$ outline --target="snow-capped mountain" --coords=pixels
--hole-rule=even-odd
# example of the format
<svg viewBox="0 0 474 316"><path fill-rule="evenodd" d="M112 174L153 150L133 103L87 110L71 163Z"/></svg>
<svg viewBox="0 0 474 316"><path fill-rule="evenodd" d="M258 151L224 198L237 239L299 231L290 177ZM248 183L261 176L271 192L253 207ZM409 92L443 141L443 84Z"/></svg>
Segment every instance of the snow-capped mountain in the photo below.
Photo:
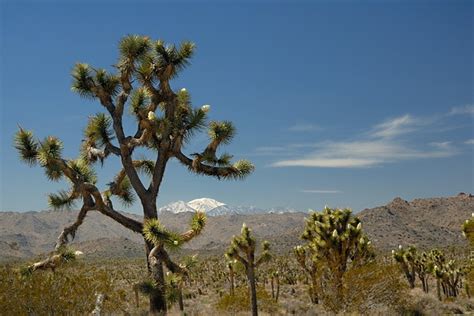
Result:
<svg viewBox="0 0 474 316"><path fill-rule="evenodd" d="M231 206L216 200L209 198L200 198L188 202L180 201L171 203L158 209L158 213L165 212L176 213L201 211L207 213L208 216L230 215L235 214L247 215L252 214L258 214L275 213L279 214L284 213L290 213L297 212L297 210L283 207L277 207L269 209L263 209L253 206Z"/></svg>
<svg viewBox="0 0 474 316"><path fill-rule="evenodd" d="M223 203L213 199L207 198L199 198L201 199L196 199L189 202L186 204L196 210L198 210L206 213L213 209L222 206L223 206L227 205Z"/></svg>
<svg viewBox="0 0 474 316"><path fill-rule="evenodd" d="M186 202L182 201L178 201L166 205L158 209L158 213L167 212L175 213L190 212L197 212L195 211L197 210L190 206Z"/></svg>

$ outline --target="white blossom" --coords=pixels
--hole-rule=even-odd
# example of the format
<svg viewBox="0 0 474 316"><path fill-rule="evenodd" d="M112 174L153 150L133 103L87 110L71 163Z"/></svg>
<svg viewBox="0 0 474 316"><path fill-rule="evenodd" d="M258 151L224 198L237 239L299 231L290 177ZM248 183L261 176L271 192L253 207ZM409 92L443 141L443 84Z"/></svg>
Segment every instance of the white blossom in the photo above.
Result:
<svg viewBox="0 0 474 316"><path fill-rule="evenodd" d="M149 111L148 116L148 120L152 121L156 119L156 116L154 112L153 111Z"/></svg>
<svg viewBox="0 0 474 316"><path fill-rule="evenodd" d="M207 105L203 105L201 108L201 112L202 111L205 113L209 112L210 108L210 105L206 104Z"/></svg>

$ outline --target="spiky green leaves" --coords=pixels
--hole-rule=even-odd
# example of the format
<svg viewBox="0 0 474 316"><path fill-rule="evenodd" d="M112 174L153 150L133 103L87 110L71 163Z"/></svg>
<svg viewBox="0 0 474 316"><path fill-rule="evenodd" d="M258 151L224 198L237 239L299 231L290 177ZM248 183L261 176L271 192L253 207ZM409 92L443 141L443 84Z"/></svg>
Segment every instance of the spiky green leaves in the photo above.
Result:
<svg viewBox="0 0 474 316"><path fill-rule="evenodd" d="M95 84L92 75L92 70L88 64L82 63L77 63L74 67L72 73L73 82L71 87L72 91L78 93L81 97L88 98L92 98L95 96L93 92L94 84Z"/></svg>
<svg viewBox="0 0 474 316"><path fill-rule="evenodd" d="M51 208L56 210L67 209L71 209L74 205L74 201L76 197L69 192L64 191L62 190L57 193L53 193L48 195L48 204Z"/></svg>
<svg viewBox="0 0 474 316"><path fill-rule="evenodd" d="M63 146L62 142L58 138L50 136L41 142L38 150L37 159L41 166L45 168L45 173L50 180L55 181L59 180L63 174L61 162L61 157Z"/></svg>
<svg viewBox="0 0 474 316"><path fill-rule="evenodd" d="M255 170L255 166L249 161L247 160L239 160L233 164L233 166L237 171L236 173L232 175L233 178L238 179L242 179L249 175Z"/></svg>
<svg viewBox="0 0 474 316"><path fill-rule="evenodd" d="M166 44L161 40L155 41L155 50L157 57L156 63L161 70L160 76L164 77L166 79L172 79L183 69L190 63L190 59L194 52L195 48L195 44L187 41L182 43L178 49L176 46L171 44Z"/></svg>
<svg viewBox="0 0 474 316"><path fill-rule="evenodd" d="M94 81L96 85L96 86L100 87L102 91L106 94L110 96L116 96L119 91L120 80L117 76L110 74L104 69L99 69L95 71L95 76Z"/></svg>
<svg viewBox="0 0 474 316"><path fill-rule="evenodd" d="M81 96L87 98L93 98L98 96L97 93L104 94L111 96L115 96L118 92L120 80L117 76L110 74L104 69L94 69L87 64L81 63L77 63L74 67L72 73L73 82L71 87L72 91L77 93Z"/></svg>
<svg viewBox="0 0 474 316"><path fill-rule="evenodd" d="M111 118L103 113L99 113L94 116L90 117L87 125L84 131L85 137L92 141L97 142L99 146L104 146L109 143L114 139L112 130L111 129L112 122Z"/></svg>
<svg viewBox="0 0 474 316"><path fill-rule="evenodd" d="M134 203L135 199L134 191L129 179L126 175L125 177L118 182L119 183L115 182L109 183L110 188L109 190L111 194L115 196L120 200L122 204L126 206L130 206Z"/></svg>
<svg viewBox="0 0 474 316"><path fill-rule="evenodd" d="M233 122L228 121L224 121L220 122L216 121L212 121L209 125L209 131L208 133L211 140L216 142L219 144L227 144L231 142L231 141L235 135L235 128L232 123Z"/></svg>
<svg viewBox="0 0 474 316"><path fill-rule="evenodd" d="M95 172L85 160L81 159L77 159L75 160L71 160L67 163L70 168L76 173L76 177L82 182L87 182L93 184L97 183L97 176Z"/></svg>
<svg viewBox="0 0 474 316"><path fill-rule="evenodd" d="M150 102L150 95L147 89L145 88L141 88L134 90L131 97L130 108L131 113L132 113L139 119L141 119L146 109Z"/></svg>
<svg viewBox="0 0 474 316"><path fill-rule="evenodd" d="M179 248L182 244L183 241L180 235L174 232L169 231L162 225L158 219L147 219L144 224L143 233L146 240L156 245L163 244L172 249Z"/></svg>
<svg viewBox="0 0 474 316"><path fill-rule="evenodd" d="M191 230L196 234L194 235L199 235L205 227L207 219L206 215L204 212L200 212L198 211L197 213L196 211L191 219Z"/></svg>
<svg viewBox="0 0 474 316"><path fill-rule="evenodd" d="M149 50L151 46L151 42L149 37L145 36L133 35L127 35L120 41L119 46L119 50L122 58L126 58L130 61L134 61L134 60L142 57Z"/></svg>
<svg viewBox="0 0 474 316"><path fill-rule="evenodd" d="M20 155L20 159L26 163L30 165L34 165L36 163L38 151L38 143L34 140L32 132L20 128L16 134L14 139L15 147Z"/></svg>

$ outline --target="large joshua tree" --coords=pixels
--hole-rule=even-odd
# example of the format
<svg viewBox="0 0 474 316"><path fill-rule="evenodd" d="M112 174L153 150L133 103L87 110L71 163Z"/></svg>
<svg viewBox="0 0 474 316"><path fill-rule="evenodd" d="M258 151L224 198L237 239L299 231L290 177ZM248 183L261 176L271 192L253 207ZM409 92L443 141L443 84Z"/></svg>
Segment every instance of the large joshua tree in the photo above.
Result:
<svg viewBox="0 0 474 316"><path fill-rule="evenodd" d="M229 143L235 135L235 128L230 121L207 121L208 105L197 108L192 107L189 94L185 89L173 90L169 84L189 63L196 46L190 42L184 42L179 46L166 44L161 40L154 41L144 36L131 35L123 38L119 45L119 59L115 66L116 71L112 72L80 63L75 65L72 72L72 90L84 98L98 100L105 112L91 116L86 126L79 157L75 159L65 159L62 154L63 143L57 138L50 136L41 141L35 139L31 131L20 128L15 137L15 145L23 161L31 165L38 163L43 168L49 180L57 181L65 178L70 184L69 190L49 195L49 204L54 208L71 208L78 199L82 205L74 223L63 230L58 239L56 249L58 250L73 237L89 211L97 211L111 218L130 230L143 235L144 223L128 217L116 209L110 198L114 197L129 205L137 198L143 209L144 222L152 223L149 228L160 227L157 217L157 200L167 164L173 157L194 173L215 177L219 179L242 179L253 171L254 166L246 160L231 162L232 156L225 153L218 157L217 152L221 145ZM162 241L145 238L148 267L157 284L164 284L163 264L171 270L176 270L176 265L170 259ZM97 186L94 166L98 161L102 164L110 155L120 157L121 168L115 178L102 190ZM207 127L210 143L202 152L185 155L184 148L196 132ZM166 314L165 287L157 286L150 296L150 313ZM125 107L136 120L136 132L131 135L126 135L123 122ZM151 160L136 157L138 148L148 149L155 158ZM181 236L179 240L187 241L198 234L195 227ZM145 176L149 177L149 184L145 183Z"/></svg>
<svg viewBox="0 0 474 316"><path fill-rule="evenodd" d="M326 207L322 212L312 212L306 222L305 229L302 235L302 239L306 240L307 244L303 247L295 249L297 259L303 267L306 267L306 254L312 262L314 271L308 270L312 273L316 273L319 268L324 269L323 277L324 277L328 287L332 292L326 296L325 302L333 311L338 312L342 308L344 297L344 276L349 268L366 263L374 257L370 241L362 230L362 224L359 218L353 215L350 209L333 209Z"/></svg>

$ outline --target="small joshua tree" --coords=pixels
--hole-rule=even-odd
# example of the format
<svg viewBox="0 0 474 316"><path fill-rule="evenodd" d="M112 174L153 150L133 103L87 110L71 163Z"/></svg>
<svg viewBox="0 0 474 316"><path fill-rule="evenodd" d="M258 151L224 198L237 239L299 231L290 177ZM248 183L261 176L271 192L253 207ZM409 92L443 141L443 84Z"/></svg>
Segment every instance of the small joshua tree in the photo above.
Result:
<svg viewBox="0 0 474 316"><path fill-rule="evenodd" d="M302 268L305 273L309 278L311 282L308 288L311 303L315 304L319 304L319 299L318 295L320 287L318 285L320 281L321 273L321 264L315 252L315 249L307 246L306 247L299 245L294 248L294 253L299 264Z"/></svg>
<svg viewBox="0 0 474 316"><path fill-rule="evenodd" d="M403 248L400 244L397 250L392 250L392 255L395 260L399 265L406 277L410 287L412 290L415 286L416 274L416 268L415 261L418 255L415 246L410 246L407 248Z"/></svg>
<svg viewBox="0 0 474 316"><path fill-rule="evenodd" d="M249 284L249 290L250 294L252 315L258 316L257 301L256 283L255 276L255 271L261 264L270 260L271 256L269 252L270 248L270 244L265 240L262 244L262 251L259 257L257 259L255 254L256 246L256 240L251 235L251 231L244 223L241 230L241 235L233 237L230 248L227 251L226 256L238 260L245 268Z"/></svg>
<svg viewBox="0 0 474 316"><path fill-rule="evenodd" d="M467 267L461 266L454 260L450 260L441 266L434 266L434 276L440 280L444 293L446 297L457 297L459 293L459 286L463 277L468 271Z"/></svg>
<svg viewBox="0 0 474 316"><path fill-rule="evenodd" d="M361 221L357 217L353 216L351 210L347 209L331 209L327 207L321 212L314 212L307 218L304 232L301 238L307 241L306 249L311 249L311 259L316 264L320 264L325 270L325 275L328 285L332 287L334 295L327 295L327 298L331 297L332 303L327 302L333 310L337 312L340 308L343 301L343 277L350 265L354 266L365 263L369 260L373 258L373 253L367 236L363 233Z"/></svg>
<svg viewBox="0 0 474 316"><path fill-rule="evenodd" d="M228 260L227 261L227 268L229 271L229 275L228 277L230 285L229 288L229 293L232 297L235 293L235 265L237 262L237 260L235 259L229 258L226 253L226 259L230 259Z"/></svg>
<svg viewBox="0 0 474 316"><path fill-rule="evenodd" d="M415 258L414 263L415 271L422 285L422 288L425 293L429 293L429 282L428 282L430 274L431 274L434 268L434 265L429 254L425 252L421 252L423 253L417 255Z"/></svg>
<svg viewBox="0 0 474 316"><path fill-rule="evenodd" d="M235 128L230 121L208 121L209 104L196 108L192 106L189 92L185 89L173 90L170 83L189 63L196 47L192 42L185 42L178 46L167 44L160 40L154 41L145 36L130 35L123 38L119 45L119 56L114 73L79 62L75 65L72 74L72 90L82 97L99 101L105 111L89 118L85 131L79 157L75 159L64 159L62 152L63 144L58 138L50 136L41 141L36 140L31 132L20 128L15 138L15 145L22 160L31 165L38 164L44 168L47 178L54 181L65 179L69 181L70 189L49 196L49 202L52 208L71 208L78 199L83 203L75 222L63 230L58 239L56 250L72 239L89 211L97 211L111 218L134 232L142 234L143 222L127 217L116 209L111 198L117 198L128 206L137 199L141 205L145 220L158 219L157 199L167 165L170 160L176 159L193 173L215 177L219 179L243 179L253 171L254 165L243 159L232 164L232 156L225 153L218 155L221 146L230 142L235 134ZM104 163L111 156L118 156L122 168L107 188L100 190L93 167L96 162ZM164 284L163 264L171 270L174 266L162 244L153 253L156 257L155 271L151 272L150 254L155 245L146 239L146 254L149 269L157 284ZM201 152L186 155L183 150L195 133L207 127L210 140L209 145ZM159 285L150 296L150 314L166 314L166 294ZM136 131L128 136L122 120L127 111L136 119ZM140 150L146 149L154 156L152 160L135 157ZM150 178L148 186L141 174Z"/></svg>

